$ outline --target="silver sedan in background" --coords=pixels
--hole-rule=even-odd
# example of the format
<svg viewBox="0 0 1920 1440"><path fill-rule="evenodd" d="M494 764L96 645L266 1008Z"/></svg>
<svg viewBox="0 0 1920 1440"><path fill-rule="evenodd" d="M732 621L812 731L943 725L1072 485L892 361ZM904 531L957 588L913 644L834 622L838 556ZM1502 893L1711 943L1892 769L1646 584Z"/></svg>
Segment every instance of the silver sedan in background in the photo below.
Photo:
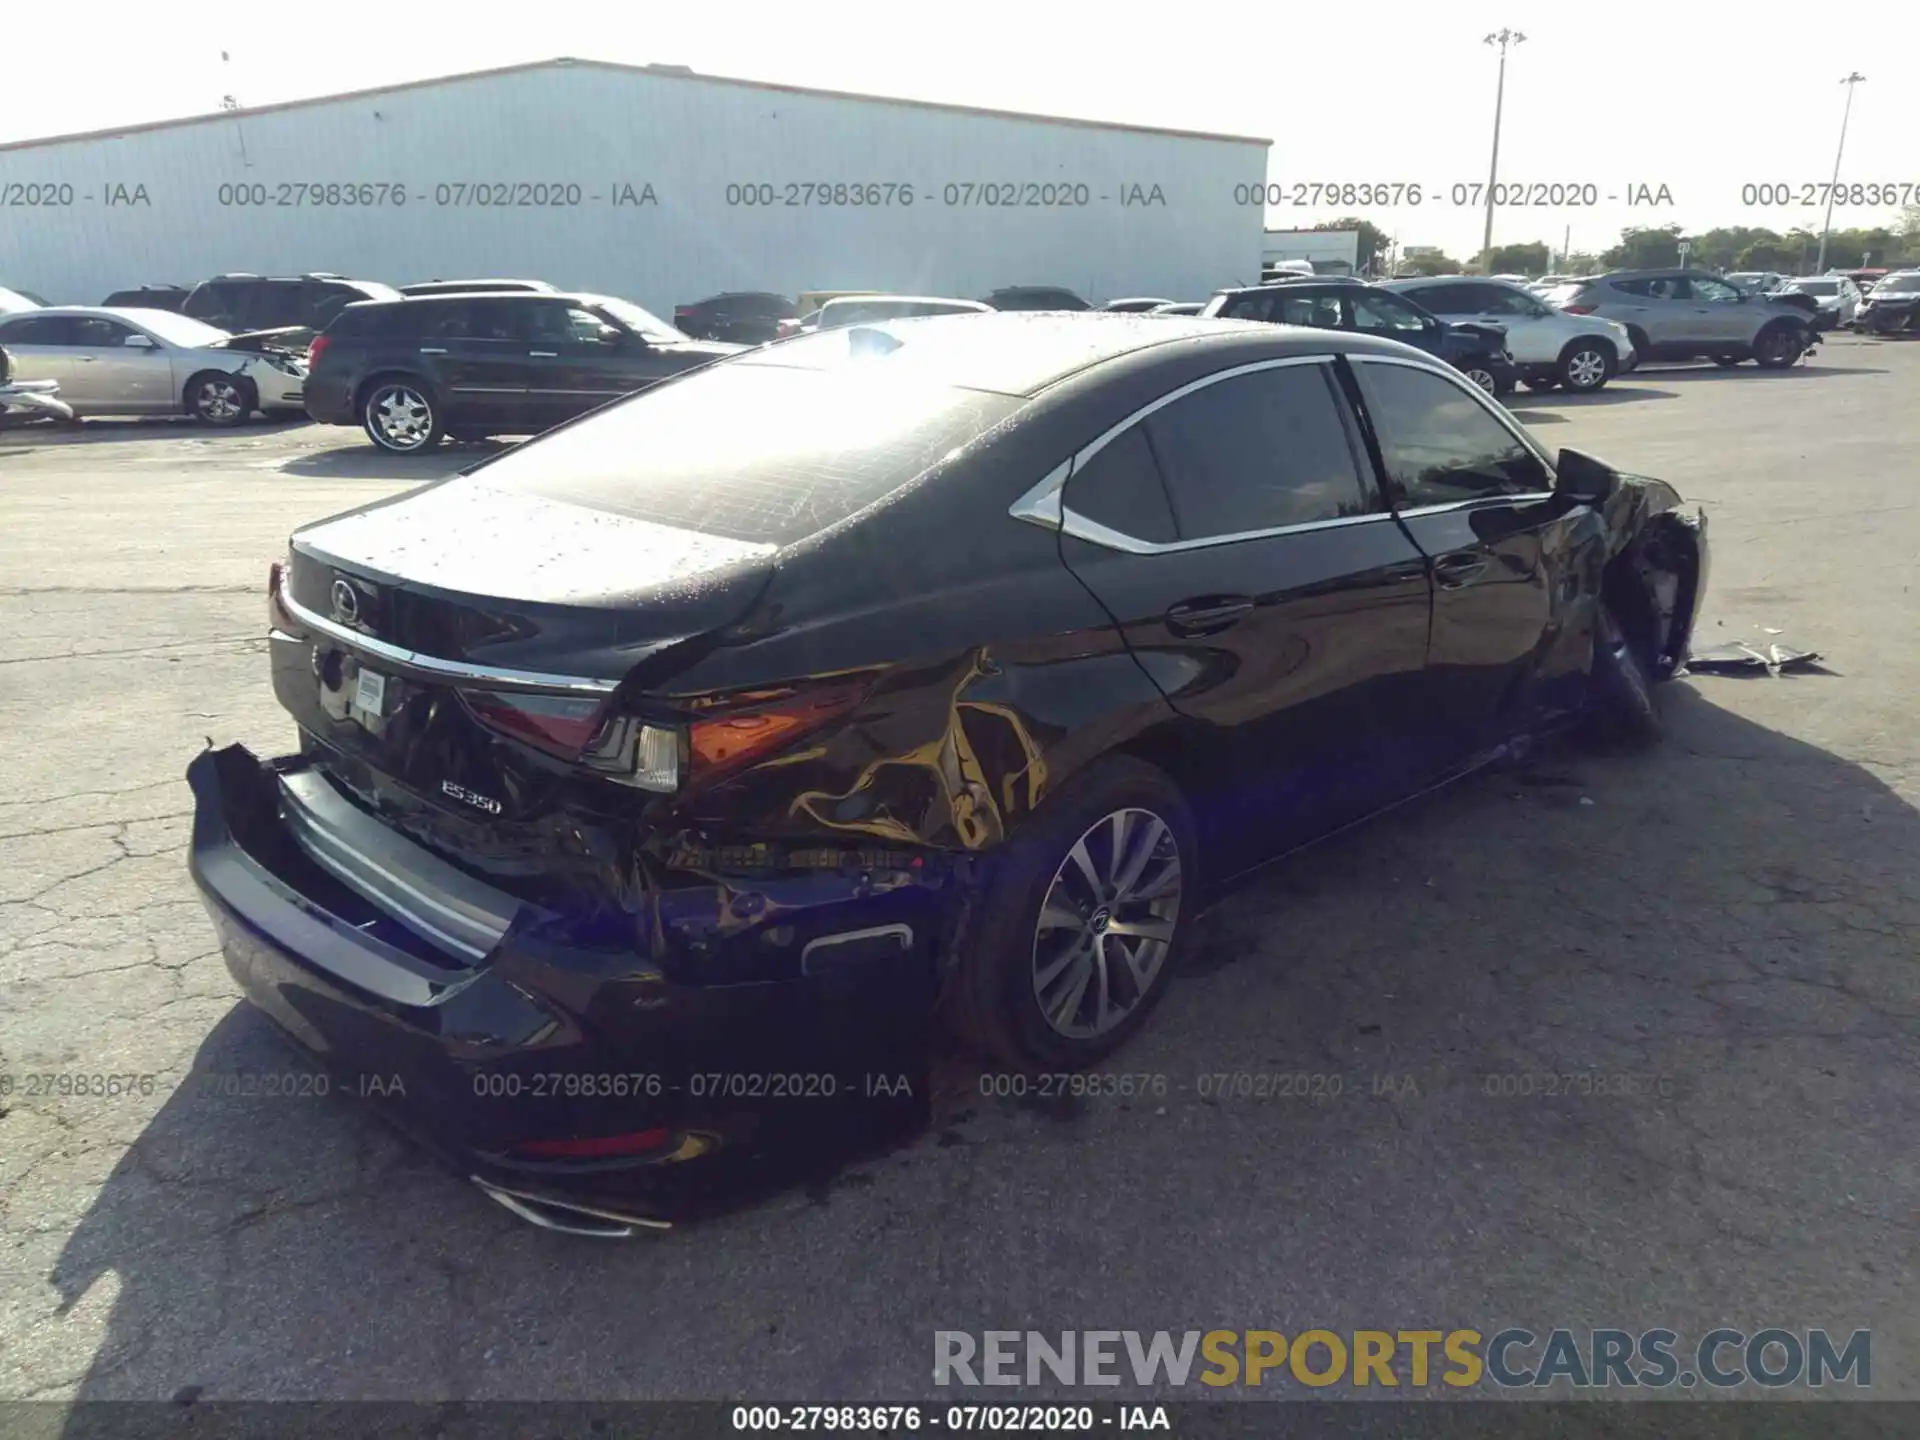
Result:
<svg viewBox="0 0 1920 1440"><path fill-rule="evenodd" d="M181 315L154 309L93 307L48 307L0 318L0 343L13 357L16 380L57 380L60 398L80 417L190 414L209 426L241 425L254 411L299 413L304 410L305 357L274 347L270 335L236 336Z"/></svg>

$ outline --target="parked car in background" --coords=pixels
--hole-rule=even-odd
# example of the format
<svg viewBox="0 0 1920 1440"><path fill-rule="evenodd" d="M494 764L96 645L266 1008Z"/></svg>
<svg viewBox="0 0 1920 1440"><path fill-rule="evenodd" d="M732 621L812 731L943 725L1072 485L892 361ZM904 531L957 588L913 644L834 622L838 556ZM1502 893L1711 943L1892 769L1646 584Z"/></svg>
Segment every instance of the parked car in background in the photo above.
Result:
<svg viewBox="0 0 1920 1440"><path fill-rule="evenodd" d="M401 292L379 282L352 280L326 273L284 278L232 273L197 284L180 307L184 315L235 333L275 330L299 330L307 333L293 338L302 345L321 330L349 304L367 300L398 300Z"/></svg>
<svg viewBox="0 0 1920 1440"><path fill-rule="evenodd" d="M1885 268L1865 268L1852 270L1830 270L1828 274L1844 274L1853 281L1863 300L1871 292L1878 282L1892 272Z"/></svg>
<svg viewBox="0 0 1920 1440"><path fill-rule="evenodd" d="M507 279L436 280L399 287L399 295L410 297L449 294L523 292L558 293L558 287L543 280Z"/></svg>
<svg viewBox="0 0 1920 1440"><path fill-rule="evenodd" d="M1067 288L1050 286L1017 286L998 289L982 299L981 303L992 309L1006 311L1084 311L1092 308L1088 301Z"/></svg>
<svg viewBox="0 0 1920 1440"><path fill-rule="evenodd" d="M1401 341L1451 362L1489 395L1511 394L1519 375L1500 326L1466 322L1452 325L1432 315L1414 301L1370 282L1333 277L1286 279L1262 286L1233 288L1219 292L1201 313L1204 317L1237 319L1351 331Z"/></svg>
<svg viewBox="0 0 1920 1440"><path fill-rule="evenodd" d="M1653 360L1709 358L1726 367L1751 358L1764 368L1784 368L1795 363L1819 345L1811 316L1789 304L1753 294L1714 275L1682 269L1619 271L1568 282L1543 296L1548 303L1575 315L1597 315L1624 325L1643 365Z"/></svg>
<svg viewBox="0 0 1920 1440"><path fill-rule="evenodd" d="M193 758L190 866L236 986L326 1069L389 1078L377 1101L520 1219L615 1237L697 1216L718 1197L804 1161L835 1091L853 1116L877 1104L858 1078L797 1094L696 1084L699 1073L859 1076L920 1065L937 1015L995 1070L1058 1075L1100 1063L1142 1030L1177 977L1203 908L1236 876L1509 754L1514 739L1575 726L1651 742L1662 684L1684 661L1709 571L1705 529L1671 487L1541 443L1441 361L1365 335L1196 320L1064 315L902 320L896 345L858 358L837 334L806 337L685 376L439 483L300 528L267 580L271 682L299 743L278 759L234 745Z"/></svg>
<svg viewBox="0 0 1920 1440"><path fill-rule="evenodd" d="M1208 302L1171 302L1157 307L1149 313L1159 315L1197 316L1203 312Z"/></svg>
<svg viewBox="0 0 1920 1440"><path fill-rule="evenodd" d="M1719 277L1755 295L1771 295L1785 288L1789 281L1789 277L1780 272L1732 272Z"/></svg>
<svg viewBox="0 0 1920 1440"><path fill-rule="evenodd" d="M1920 327L1920 270L1903 270L1889 273L1879 280L1865 299L1858 314L1856 328L1867 333L1911 333Z"/></svg>
<svg viewBox="0 0 1920 1440"><path fill-rule="evenodd" d="M96 307L48 307L0 319L0 343L12 353L18 378L57 380L61 399L79 417L187 414L216 428L240 425L256 410L275 415L297 414L303 406L306 369L304 357L253 337L237 336L169 311Z"/></svg>
<svg viewBox="0 0 1920 1440"><path fill-rule="evenodd" d="M32 420L72 421L75 417L72 408L59 398L59 383L51 379L16 379L12 359L4 347L0 347L0 426Z"/></svg>
<svg viewBox="0 0 1920 1440"><path fill-rule="evenodd" d="M100 302L101 308L130 308L163 310L175 313L180 312L190 291L188 287L167 284L145 286L112 292Z"/></svg>
<svg viewBox="0 0 1920 1440"><path fill-rule="evenodd" d="M806 316L818 311L824 304L831 300L844 297L882 294L887 292L869 290L817 290L801 292L795 299L796 315Z"/></svg>
<svg viewBox="0 0 1920 1440"><path fill-rule="evenodd" d="M798 317L801 313L793 301L782 295L765 292L728 292L674 308L674 327L691 337L754 345L768 342L779 337L781 322Z"/></svg>
<svg viewBox="0 0 1920 1440"><path fill-rule="evenodd" d="M1853 281L1846 275L1799 276L1790 282L1789 291L1811 297L1818 307L1815 319L1816 329L1823 330L1851 327L1855 321L1862 298Z"/></svg>
<svg viewBox="0 0 1920 1440"><path fill-rule="evenodd" d="M44 307L47 302L32 293L0 286L0 314L9 314Z"/></svg>
<svg viewBox="0 0 1920 1440"><path fill-rule="evenodd" d="M990 312L991 307L979 302L944 297L898 296L880 295L834 299L823 306L812 328L823 331L853 325L927 316Z"/></svg>
<svg viewBox="0 0 1920 1440"><path fill-rule="evenodd" d="M1104 311L1119 313L1146 313L1155 311L1166 305L1174 303L1163 298L1134 297L1110 300L1098 308Z"/></svg>
<svg viewBox="0 0 1920 1440"><path fill-rule="evenodd" d="M743 350L742 346L694 340L635 304L593 294L526 292L401 298L349 305L311 345L306 412L321 424L362 426L375 445L396 454L429 450L447 436L466 438L541 432L625 395Z"/></svg>
<svg viewBox="0 0 1920 1440"><path fill-rule="evenodd" d="M1561 387L1578 394L1602 389L1614 375L1633 369L1638 359L1627 331L1619 323L1595 316L1570 314L1550 305L1519 284L1493 278L1456 276L1393 280L1382 287L1414 300L1427 311L1449 322L1468 321L1504 329L1506 346L1528 388L1541 391Z"/></svg>

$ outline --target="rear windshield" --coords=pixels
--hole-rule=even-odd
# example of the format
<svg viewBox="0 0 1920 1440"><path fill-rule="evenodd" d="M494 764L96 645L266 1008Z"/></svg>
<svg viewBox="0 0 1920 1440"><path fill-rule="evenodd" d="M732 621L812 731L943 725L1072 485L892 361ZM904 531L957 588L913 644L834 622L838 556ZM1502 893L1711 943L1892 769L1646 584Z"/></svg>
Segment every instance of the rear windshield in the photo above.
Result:
<svg viewBox="0 0 1920 1440"><path fill-rule="evenodd" d="M1908 271L1889 274L1878 282L1874 287L1874 291L1897 292L1909 292L1920 290L1920 271Z"/></svg>
<svg viewBox="0 0 1920 1440"><path fill-rule="evenodd" d="M987 431L1019 407L1018 400L927 383L917 377L848 369L813 371L755 366L732 361L639 395L518 448L461 482L750 543L794 544L853 515L911 481L947 454Z"/></svg>

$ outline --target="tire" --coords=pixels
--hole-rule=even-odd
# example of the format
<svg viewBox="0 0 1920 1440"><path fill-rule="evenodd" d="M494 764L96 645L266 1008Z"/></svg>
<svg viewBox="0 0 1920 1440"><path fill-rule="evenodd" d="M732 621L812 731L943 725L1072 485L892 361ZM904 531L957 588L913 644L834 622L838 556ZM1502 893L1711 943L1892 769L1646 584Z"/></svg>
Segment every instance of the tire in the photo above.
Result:
<svg viewBox="0 0 1920 1440"><path fill-rule="evenodd" d="M1490 368L1475 362L1467 362L1460 367L1463 374L1486 393L1495 397L1500 393L1494 373Z"/></svg>
<svg viewBox="0 0 1920 1440"><path fill-rule="evenodd" d="M1582 338L1570 343L1562 353L1560 360L1560 381L1570 393L1592 393L1603 389L1617 372L1618 357L1612 346L1597 338Z"/></svg>
<svg viewBox="0 0 1920 1440"><path fill-rule="evenodd" d="M1802 328L1789 324L1775 324L1764 329L1754 341L1754 357L1760 368L1772 370L1789 368L1798 361L1807 347Z"/></svg>
<svg viewBox="0 0 1920 1440"><path fill-rule="evenodd" d="M1114 756L1098 762L1045 804L997 855L960 946L942 1001L948 1023L963 1043L985 1060L1026 1074L1086 1068L1114 1051L1139 1030L1164 994L1179 965L1200 895L1192 820L1180 792L1162 771L1130 757ZM1122 924L1165 926L1164 939L1109 930ZM1113 860L1114 819L1126 815L1119 864ZM1076 856L1084 856L1093 875L1108 882L1107 889L1094 888ZM1099 1006L1115 1001L1121 1005L1101 1022ZM1130 940L1136 947L1137 966L1124 952ZM1115 880L1124 883L1118 900L1111 893Z"/></svg>
<svg viewBox="0 0 1920 1440"><path fill-rule="evenodd" d="M1711 357L1716 365L1725 368L1733 368L1743 363L1745 357L1734 355L1716 355Z"/></svg>
<svg viewBox="0 0 1920 1440"><path fill-rule="evenodd" d="M431 388L413 376L397 375L378 379L367 386L358 407L364 431L377 447L394 454L415 454L434 449L446 435L442 410Z"/></svg>
<svg viewBox="0 0 1920 1440"><path fill-rule="evenodd" d="M1589 737L1603 742L1642 746L1656 742L1662 734L1662 723L1654 692L1655 683L1650 662L1627 633L1609 605L1603 601L1598 605L1587 724Z"/></svg>
<svg viewBox="0 0 1920 1440"><path fill-rule="evenodd" d="M182 393L185 410L199 422L214 428L231 428L244 424L257 406L251 383L244 378L220 372L206 372L191 378Z"/></svg>

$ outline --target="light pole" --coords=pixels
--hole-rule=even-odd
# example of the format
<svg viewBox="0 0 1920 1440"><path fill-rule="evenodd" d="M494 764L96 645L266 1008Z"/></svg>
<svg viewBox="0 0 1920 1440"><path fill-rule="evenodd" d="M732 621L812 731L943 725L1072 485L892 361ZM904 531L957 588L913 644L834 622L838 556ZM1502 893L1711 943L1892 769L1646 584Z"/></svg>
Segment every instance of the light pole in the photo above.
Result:
<svg viewBox="0 0 1920 1440"><path fill-rule="evenodd" d="M1834 198L1841 166L1845 139L1855 85L1866 78L1857 72L1852 72L1840 82L1848 89L1833 174L1815 269L1815 273L1824 273Z"/></svg>
<svg viewBox="0 0 1920 1440"><path fill-rule="evenodd" d="M1500 57L1492 147L1481 260L1483 265L1489 265L1498 168L1498 158L1504 91L1504 77L1508 47L1524 42L1527 37L1515 30L1504 28L1499 32L1485 36L1484 43L1499 45Z"/></svg>

